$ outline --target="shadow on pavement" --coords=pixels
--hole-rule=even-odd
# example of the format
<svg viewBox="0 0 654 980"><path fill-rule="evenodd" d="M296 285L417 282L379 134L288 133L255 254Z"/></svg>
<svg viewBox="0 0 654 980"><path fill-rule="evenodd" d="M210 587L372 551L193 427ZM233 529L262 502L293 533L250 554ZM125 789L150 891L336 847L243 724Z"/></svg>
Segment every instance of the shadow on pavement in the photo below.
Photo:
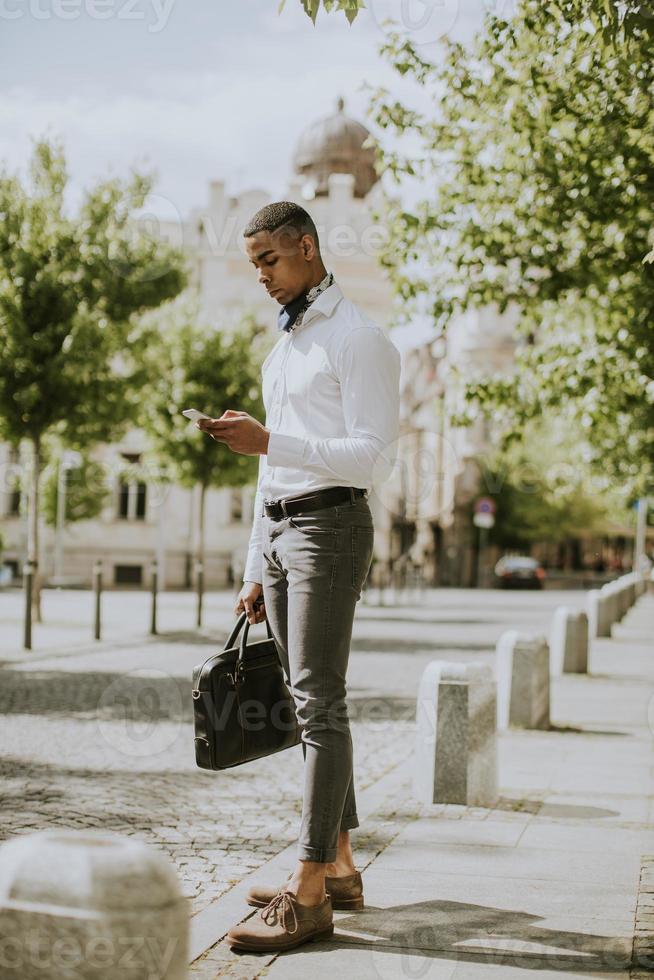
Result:
<svg viewBox="0 0 654 980"><path fill-rule="evenodd" d="M515 910L505 910L467 903L433 900L382 908L370 906L356 914L337 918L334 938L322 944L302 947L291 954L298 956L341 948L359 947L384 956L384 963L380 960L380 976L389 975L386 956L394 954L404 959L397 964L397 976L425 976L428 971L419 963L420 959L439 959L486 964L490 966L581 973L601 970L607 973L625 971L631 963L631 941L623 938L538 927L539 916ZM461 948L470 943L471 949Z"/></svg>

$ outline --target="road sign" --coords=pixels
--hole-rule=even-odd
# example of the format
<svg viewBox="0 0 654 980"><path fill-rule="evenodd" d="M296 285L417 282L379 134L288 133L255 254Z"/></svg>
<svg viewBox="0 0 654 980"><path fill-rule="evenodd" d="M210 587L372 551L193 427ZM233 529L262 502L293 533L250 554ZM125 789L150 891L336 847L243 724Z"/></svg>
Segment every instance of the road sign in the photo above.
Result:
<svg viewBox="0 0 654 980"><path fill-rule="evenodd" d="M476 512L473 516L473 523L477 526L483 528L490 528L494 526L495 521L493 513L483 512Z"/></svg>
<svg viewBox="0 0 654 980"><path fill-rule="evenodd" d="M475 503L475 513L478 514L483 513L494 514L496 510L496 503L492 498L486 497L479 497Z"/></svg>

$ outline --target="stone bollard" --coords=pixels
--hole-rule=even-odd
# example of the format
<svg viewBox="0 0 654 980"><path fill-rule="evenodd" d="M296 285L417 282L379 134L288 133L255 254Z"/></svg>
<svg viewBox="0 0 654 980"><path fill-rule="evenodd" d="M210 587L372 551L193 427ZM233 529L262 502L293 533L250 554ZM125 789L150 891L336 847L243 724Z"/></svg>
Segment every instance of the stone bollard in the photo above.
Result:
<svg viewBox="0 0 654 980"><path fill-rule="evenodd" d="M579 612L564 606L559 606L555 611L549 640L550 654L550 674L554 676L564 673L586 673L588 660L588 618L585 612Z"/></svg>
<svg viewBox="0 0 654 980"><path fill-rule="evenodd" d="M499 730L512 726L533 729L548 729L550 725L550 681L549 646L544 636L521 633L515 630L509 630L502 634L498 641L496 651L497 701L498 710L497 723Z"/></svg>
<svg viewBox="0 0 654 980"><path fill-rule="evenodd" d="M629 590L629 582L627 576L623 576L618 580L616 592L617 592L618 619L622 619L628 610L630 605Z"/></svg>
<svg viewBox="0 0 654 980"><path fill-rule="evenodd" d="M434 660L423 671L419 687L416 714L416 753L414 775L414 793L420 801L428 803L448 803L482 806L493 805L497 800L496 692L496 686L491 666L479 663L456 663Z"/></svg>
<svg viewBox="0 0 654 980"><path fill-rule="evenodd" d="M627 612L629 606L628 597L628 586L624 576L616 582L617 608L617 614L618 620L621 620Z"/></svg>
<svg viewBox="0 0 654 980"><path fill-rule="evenodd" d="M0 848L0 949L2 953L2 980L180 980L188 976L189 908L173 866L161 852L135 839L93 831L51 830L8 839Z"/></svg>
<svg viewBox="0 0 654 980"><path fill-rule="evenodd" d="M636 591L636 577L635 573L630 573L627 577L626 587L627 597L627 610L633 606L637 598Z"/></svg>
<svg viewBox="0 0 654 980"><path fill-rule="evenodd" d="M601 635L611 636L611 626L619 620L620 616L620 602L618 594L619 587L618 583L614 581L606 584L601 587L600 592L601 597L606 606L605 615L605 621L608 625L608 632Z"/></svg>
<svg viewBox="0 0 654 980"><path fill-rule="evenodd" d="M610 601L610 597L601 589L599 590L590 590L587 596L587 610L589 625L589 635L591 638L611 636Z"/></svg>

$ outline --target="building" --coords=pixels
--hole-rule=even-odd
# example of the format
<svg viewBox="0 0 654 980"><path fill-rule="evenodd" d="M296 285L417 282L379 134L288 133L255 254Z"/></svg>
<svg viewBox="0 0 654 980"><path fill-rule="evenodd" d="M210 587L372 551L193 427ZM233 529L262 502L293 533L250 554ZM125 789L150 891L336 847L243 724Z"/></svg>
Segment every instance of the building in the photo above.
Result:
<svg viewBox="0 0 654 980"><path fill-rule="evenodd" d="M60 539L60 566L55 568L55 531L42 525L40 567L45 581L90 585L94 560L102 559L106 586L149 585L152 559L159 559L159 581L168 588L187 587L192 583L197 531L198 500L195 492L161 483L156 473L142 471L147 439L143 430L132 429L119 444L100 446L94 456L104 465L111 489L99 518L67 524ZM334 112L320 119L298 136L286 198L306 204L316 222L326 263L348 295L363 306L386 330L392 327L391 291L377 261L385 234L372 216L382 193L374 167L374 149L366 145L368 129L346 114L344 101L339 99ZM231 196L222 180L212 180L209 185L207 199L184 219L159 223L159 234L188 252L192 263L192 288L198 290L203 311L218 322L242 312L253 312L275 332L276 313L245 257L241 231L254 212L271 200L262 188ZM206 501L205 582L212 587L240 580L251 526L254 486L242 489L209 490ZM16 485L24 462L6 446L0 446L0 467L6 476L0 486L4 562L17 577L26 556L25 504ZM386 561L384 529L392 520L383 507L377 517L377 549ZM215 405L196 407L222 412L219 393Z"/></svg>
<svg viewBox="0 0 654 980"><path fill-rule="evenodd" d="M420 569L427 582L438 585L475 584L478 530L471 521L471 505L480 492L479 460L493 443L492 425L483 420L468 428L454 428L449 419L460 406L461 382L476 371L510 369L515 352L514 315L473 310L449 325L446 338L437 335L433 324L394 326L392 291L378 257L386 242L385 229L373 217L382 197L367 128L347 115L343 98L332 113L315 121L299 137L291 162L291 174L285 198L305 204L317 225L325 262L347 294L366 309L389 334L402 353L402 415L398 463L391 480L371 500L376 529L373 580L381 581L410 561ZM107 473L110 491L99 518L67 524L57 543L53 528L42 528L40 565L45 581L90 585L94 560L102 559L106 586L149 585L152 560L157 558L161 587L182 588L192 585L197 544L198 492L162 483L158 473L143 469L147 438L143 430L131 429L119 444L100 446L95 454ZM204 315L215 324L251 312L275 334L276 309L265 294L244 254L242 230L253 214L271 199L264 189L253 189L232 197L222 179L210 181L206 201L191 210L186 219L159 221L157 234L186 251L192 265L191 288L196 289ZM207 491L205 508L205 583L213 588L240 581L251 527L255 487ZM8 447L0 445L0 505L5 563L17 578L26 555L26 520L16 477L23 464ZM215 406L188 406L221 413L224 409L217 391Z"/></svg>

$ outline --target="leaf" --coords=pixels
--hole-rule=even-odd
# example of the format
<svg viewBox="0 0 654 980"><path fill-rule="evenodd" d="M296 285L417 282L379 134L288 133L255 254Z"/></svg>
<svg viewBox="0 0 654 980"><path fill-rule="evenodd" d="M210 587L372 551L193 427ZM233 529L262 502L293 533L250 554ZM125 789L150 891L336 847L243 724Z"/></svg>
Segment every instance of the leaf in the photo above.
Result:
<svg viewBox="0 0 654 980"><path fill-rule="evenodd" d="M286 2L286 0L279 0L278 9L278 14L280 14L283 12Z"/></svg>
<svg viewBox="0 0 654 980"><path fill-rule="evenodd" d="M320 6L320 0L301 0L303 8L314 24L315 25Z"/></svg>

